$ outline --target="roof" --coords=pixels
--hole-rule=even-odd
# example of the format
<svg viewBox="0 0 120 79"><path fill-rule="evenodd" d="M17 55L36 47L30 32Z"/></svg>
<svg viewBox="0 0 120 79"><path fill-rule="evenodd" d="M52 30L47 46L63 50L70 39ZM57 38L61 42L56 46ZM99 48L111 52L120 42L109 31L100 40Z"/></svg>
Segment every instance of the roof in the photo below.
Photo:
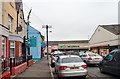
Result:
<svg viewBox="0 0 120 79"><path fill-rule="evenodd" d="M120 24L113 24L111 25L100 25L97 27L92 35L89 40L91 40L94 35L99 27L101 27L110 32L116 35L120 35Z"/></svg>
<svg viewBox="0 0 120 79"><path fill-rule="evenodd" d="M49 41L49 45L53 45L64 44L72 44L70 43L74 44L83 43L88 43L88 40L69 40L67 41Z"/></svg>
<svg viewBox="0 0 120 79"><path fill-rule="evenodd" d="M120 24L115 24L117 25L100 25L101 27L112 33L116 35L120 35Z"/></svg>

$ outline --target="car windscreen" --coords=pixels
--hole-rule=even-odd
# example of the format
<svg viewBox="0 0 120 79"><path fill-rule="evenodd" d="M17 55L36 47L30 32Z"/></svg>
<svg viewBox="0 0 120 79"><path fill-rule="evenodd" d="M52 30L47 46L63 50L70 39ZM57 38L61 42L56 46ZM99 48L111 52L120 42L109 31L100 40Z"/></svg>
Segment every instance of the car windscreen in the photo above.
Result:
<svg viewBox="0 0 120 79"><path fill-rule="evenodd" d="M62 59L62 63L71 63L82 62L82 59L78 57L67 57L69 58L64 58Z"/></svg>
<svg viewBox="0 0 120 79"><path fill-rule="evenodd" d="M57 57L58 56L65 55L62 53L58 53L60 54L53 54L53 56Z"/></svg>

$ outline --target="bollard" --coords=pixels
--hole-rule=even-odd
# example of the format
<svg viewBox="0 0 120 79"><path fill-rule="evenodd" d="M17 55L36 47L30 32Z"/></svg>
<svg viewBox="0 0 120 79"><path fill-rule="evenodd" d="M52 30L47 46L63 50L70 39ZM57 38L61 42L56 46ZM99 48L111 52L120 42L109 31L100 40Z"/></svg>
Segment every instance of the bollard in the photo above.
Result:
<svg viewBox="0 0 120 79"><path fill-rule="evenodd" d="M10 58L10 73L12 76L12 58Z"/></svg>

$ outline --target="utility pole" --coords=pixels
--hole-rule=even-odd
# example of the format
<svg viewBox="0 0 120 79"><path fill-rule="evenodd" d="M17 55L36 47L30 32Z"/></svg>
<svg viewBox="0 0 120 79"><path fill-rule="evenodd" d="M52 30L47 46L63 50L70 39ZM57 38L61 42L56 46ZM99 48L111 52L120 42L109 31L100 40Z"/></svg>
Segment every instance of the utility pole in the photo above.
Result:
<svg viewBox="0 0 120 79"><path fill-rule="evenodd" d="M48 59L48 25L46 25L46 31L47 43L47 61Z"/></svg>
<svg viewBox="0 0 120 79"><path fill-rule="evenodd" d="M47 61L49 58L48 57L49 53L48 52L49 52L48 47L49 46L48 41L48 28L53 28L51 26L47 25L43 26L42 27L42 28L46 28L46 39L47 49Z"/></svg>

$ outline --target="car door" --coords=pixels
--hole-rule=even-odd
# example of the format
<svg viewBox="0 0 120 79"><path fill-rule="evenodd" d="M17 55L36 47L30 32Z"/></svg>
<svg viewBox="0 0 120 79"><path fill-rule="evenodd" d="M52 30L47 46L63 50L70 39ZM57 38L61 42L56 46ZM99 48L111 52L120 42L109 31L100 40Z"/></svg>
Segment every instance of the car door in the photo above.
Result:
<svg viewBox="0 0 120 79"><path fill-rule="evenodd" d="M109 73L113 72L112 69L113 71L113 66L115 63L113 60L113 58L115 54L115 52L112 52L106 56L102 62L102 66L104 67L104 71L106 72L110 72Z"/></svg>
<svg viewBox="0 0 120 79"><path fill-rule="evenodd" d="M117 54L118 56L117 51L114 51L113 57L110 62L109 67L111 73L113 74L117 74L118 68L118 58Z"/></svg>
<svg viewBox="0 0 120 79"><path fill-rule="evenodd" d="M120 51L116 51L113 59L113 63L111 71L112 72L114 73L112 74L119 75L120 73ZM113 72L113 71L114 71L115 72Z"/></svg>
<svg viewBox="0 0 120 79"><path fill-rule="evenodd" d="M60 57L58 57L55 64L55 71L57 72L60 65Z"/></svg>

